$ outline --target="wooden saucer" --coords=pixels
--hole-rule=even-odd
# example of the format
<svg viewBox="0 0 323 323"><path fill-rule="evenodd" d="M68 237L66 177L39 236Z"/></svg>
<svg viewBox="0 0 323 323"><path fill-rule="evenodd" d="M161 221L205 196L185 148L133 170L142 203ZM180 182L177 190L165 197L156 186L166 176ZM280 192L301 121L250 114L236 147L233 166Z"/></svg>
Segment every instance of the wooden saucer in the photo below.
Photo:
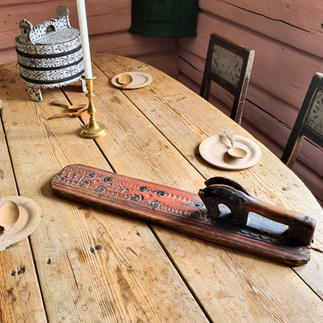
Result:
<svg viewBox="0 0 323 323"><path fill-rule="evenodd" d="M7 232L0 236L0 251L5 250L9 246L19 242L25 238L32 233L37 226L40 220L41 216L41 211L40 207L36 202L31 199L25 197L17 196L8 196L0 198L0 206L7 201L12 201L16 203L19 209L19 216L18 220Z"/></svg>
<svg viewBox="0 0 323 323"><path fill-rule="evenodd" d="M246 157L242 158L233 158L228 154L228 150L231 146L229 139L224 135L215 135L209 137L205 139L201 142L199 147L199 151L203 159L210 164L223 169L232 170L236 170L245 169L250 167L256 164L261 158L262 154L260 148L256 143L249 139L235 134L234 146L244 149L247 153Z"/></svg>
<svg viewBox="0 0 323 323"><path fill-rule="evenodd" d="M153 77L150 75L146 73L140 72L130 72L126 73L121 73L115 76L111 79L111 82L115 87L122 88L122 84L119 83L118 80L122 74L127 74L131 75L132 79L133 79L131 83L124 88L122 89L136 89L144 87L148 85L153 81Z"/></svg>

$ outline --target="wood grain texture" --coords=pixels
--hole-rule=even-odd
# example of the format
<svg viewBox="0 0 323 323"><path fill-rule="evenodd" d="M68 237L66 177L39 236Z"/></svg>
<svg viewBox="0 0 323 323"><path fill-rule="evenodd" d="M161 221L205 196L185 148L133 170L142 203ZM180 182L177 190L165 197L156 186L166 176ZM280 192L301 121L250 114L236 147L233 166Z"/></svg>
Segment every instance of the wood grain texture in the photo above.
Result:
<svg viewBox="0 0 323 323"><path fill-rule="evenodd" d="M281 119L275 118L257 106L252 101L252 94L249 92L255 92L260 96L263 92L257 87L251 85L247 94L250 98L246 103L243 115L245 121L254 124L258 130L251 131L257 137L263 135L267 136L269 138L273 135L272 128L267 126L271 123L275 130L275 139L278 149L276 149L278 157L280 157L282 152L282 148L287 140L291 129L287 127L286 122L290 122L292 126L296 119L298 113L291 106L279 100L274 101L275 106L280 108L283 112L281 114ZM188 76L195 81L197 86L194 87L194 91L199 94L199 85L202 79L202 64L201 59L188 52L183 49L179 51L180 58L178 61L179 67L182 73ZM321 178L323 175L323 166L320 161L322 158L322 150L312 145L305 143L302 148L299 158L300 161L305 161L308 167L316 172ZM215 102L215 106L219 106L221 110L229 114L229 110L228 108L232 103L233 98L231 94L219 87L212 86L211 91L213 95L210 102ZM189 62L193 60L198 64L194 68ZM267 140L265 138L264 142L268 145ZM264 95L262 99L267 99Z"/></svg>
<svg viewBox="0 0 323 323"><path fill-rule="evenodd" d="M208 37L211 31L221 30L221 35L247 47L255 50L255 59L251 76L251 82L261 87L276 96L283 98L287 102L296 106L301 105L304 95L301 87L308 87L310 81L315 71L319 70L321 66L321 59L316 57L309 56L305 56L303 52L296 50L291 47L285 46L278 42L264 37L260 34L256 33L251 38L249 31L223 18L217 18L201 12L199 16L199 20L197 29L199 37L192 39L185 39L177 41L182 47L200 57L205 58L207 49ZM264 102L262 105L266 108L269 102ZM275 113L279 113L278 109ZM258 104L261 102L254 102Z"/></svg>
<svg viewBox="0 0 323 323"><path fill-rule="evenodd" d="M154 78L154 82L151 86L135 92L130 91L124 92L153 123L161 130L184 155L191 163L201 171L201 169L205 170L209 176L212 174L229 174L225 171L209 167L200 159L196 159L196 155L194 150L204 138L217 132L227 125L222 122L229 122L222 118L216 119L216 114L223 115L218 111L210 104L206 101L202 101L204 114L196 114L196 106L201 106L199 95L192 95L188 98L183 95L180 100L175 96L185 87L179 83L172 81L176 86L170 88L168 83L172 80L167 75L157 72L152 68L145 65L138 69L136 65L136 60L128 60L134 64L131 66L124 65L122 60L119 65L115 63L119 60L116 56L112 56L109 61L108 67L103 70L110 78L115 74L121 72L122 67L124 70L147 71L149 67L149 72ZM283 197L287 194L292 199L297 199L297 205L302 204L302 211L306 213L306 208L310 206L313 201L298 201L302 197L297 194L293 197L294 193L281 187L284 183L279 180L280 176L287 179L287 176L283 174L288 172L288 178L298 179L295 175L282 164L280 169L274 169L266 171L276 179L272 184L273 185L280 183L280 189L275 192L275 198ZM248 181L248 177L243 173L261 173L262 166L259 164L250 169L238 172L229 173L233 180L245 185L247 190L253 188L253 180ZM261 197L276 204L287 203L279 200L273 201L270 193L265 188L261 193L260 191L254 192L256 196ZM94 62L104 67L104 60L107 56L98 54L94 54ZM240 132L244 132L243 128L230 121L228 125ZM271 152L263 146L261 151L267 156L272 156ZM156 101L159 102L159 108L156 113ZM322 212L316 202L317 208L317 213ZM274 173L278 171L282 173L279 176ZM307 190L304 184L301 189ZM293 201L289 206L293 208ZM290 190L299 189L290 187ZM145 99L140 98L141 94ZM148 90L150 93L145 95ZM289 186L286 181L285 185Z"/></svg>
<svg viewBox="0 0 323 323"><path fill-rule="evenodd" d="M243 0L219 1L200 0L199 5L201 9L198 22L198 36L194 38L177 39L163 39L130 34L128 30L131 23L131 0L115 1L87 0L87 9L91 48L93 52L103 52L141 59L175 77L179 76L179 71L194 80L197 84L201 84L196 72L203 70L209 36L211 32L221 32L230 39L238 41L256 50L255 61L247 96L248 101L244 113L244 118L251 123L257 120L253 134L266 145L280 152L285 145L312 76L315 72L320 71L322 55L322 30L319 13L323 10L321 1L317 0L311 2L298 0L291 3L286 0L282 2L277 0L267 1L250 1L246 4ZM1 2L0 18L0 64L17 60L14 45L14 39L20 32L18 26L19 21L25 18L36 24L54 17L56 6L62 4L57 1L44 5L45 1L16 0L13 2L6 0ZM315 188L322 185L322 165L319 161L323 158L323 152L308 144L302 148L299 158L303 165L296 164L294 170L306 183L318 198L323 202L323 190ZM69 7L72 26L78 28L75 0L67 0L64 4ZM226 93L214 91L221 101L229 105L230 99ZM306 167L306 172L320 175L307 177L297 169ZM173 54L178 50L178 59L173 60ZM41 22L39 17L41 11Z"/></svg>
<svg viewBox="0 0 323 323"><path fill-rule="evenodd" d="M91 50L94 52L107 52L115 54L133 56L138 56L150 54L154 55L162 52L166 54L177 49L176 39L160 39L153 37L145 37L128 33L131 22L131 0L111 1L89 0L86 3ZM53 1L49 4L45 1L16 1L10 2L6 1L0 5L0 64L2 64L16 60L15 43L15 37L20 35L19 20L26 19L31 22L34 26L42 22L56 17L55 7L62 4L58 1ZM68 0L64 4L70 10L70 20L72 27L79 29L76 5L76 1Z"/></svg>
<svg viewBox="0 0 323 323"><path fill-rule="evenodd" d="M20 20L25 19L29 21L34 26L43 22L57 17L55 10L57 6L61 5L61 1L51 1L49 5L47 1L34 1L27 0L23 1L13 1L9 3L6 1L1 2L0 21L0 38L4 40L1 44L1 48L14 47L14 37L20 34L19 24ZM86 5L88 20L89 35L102 34L110 32L114 32L130 28L131 6L131 0L109 1L87 0ZM69 10L70 23L74 28L79 29L76 1L68 0L63 3Z"/></svg>
<svg viewBox="0 0 323 323"><path fill-rule="evenodd" d="M240 0L220 1L199 0L199 5L201 10L235 22L241 25L241 27L262 34L275 40L320 57L322 52L322 44L321 42L322 32L320 12L322 12L322 5L321 1L305 1L297 0L292 2L288 1L279 1L275 0L267 1L250 1L246 2Z"/></svg>
<svg viewBox="0 0 323 323"><path fill-rule="evenodd" d="M157 227L153 227L160 240L198 298L211 317L228 321L237 319L245 321L271 320L273 314L280 321L302 321L310 318L313 322L322 318L321 313L313 314L290 310L290 304L284 305L285 299L292 297L301 308L305 298L311 304L319 305L317 296L308 300L303 293L310 296L311 292L304 290L299 294L303 279L296 276L290 269L252 257L230 251L211 244L209 250L205 252L206 243L181 236ZM227 126L232 127L236 132L247 136L243 129L227 118L224 125L220 112L215 112L213 106L206 102L201 106L200 96L191 95L187 97L183 85L169 80L167 76L145 65L144 70L154 77L154 82L150 86L137 91L127 91L123 92L180 152L205 178L223 175L237 181L248 189L259 198L292 209L296 206L302 211L315 204L315 214L322 214L321 210L315 199L300 201L307 188L301 184L295 175L283 165L264 170L262 162L248 170L230 173L210 167L201 160L196 151L201 140ZM145 179L149 178L154 181L194 192L198 189L191 174L188 176L193 179L188 183L185 176L181 181L176 163L167 170L167 175L173 172L173 178L178 180L169 182L168 178L158 176L160 167L147 175L148 169L142 170L125 163L126 167L120 168L118 172ZM112 57L107 64L106 56L94 55L93 60L109 78L123 70L136 70L139 64L135 61L126 65L116 57ZM322 267L322 254L312 250L312 254L317 260L311 269L304 268L301 274L304 278L313 275L318 275ZM220 306L226 306L230 298L234 303L224 317L219 311ZM118 157L125 160L129 154L128 149L121 148ZM277 161L266 148L262 147L263 154L273 162ZM322 297L322 291L319 284L313 283L312 288ZM167 150L163 149L159 153L164 156L162 163L169 159ZM322 246L322 238L319 232L316 239L318 248ZM149 142L149 149L153 149L154 145L150 135L144 142ZM204 114L196 114L196 106L203 108ZM231 274L231 269L227 272L222 268L235 268L236 274ZM266 267L264 276L256 273ZM247 306L245 300L251 297L250 302L254 305ZM320 215L318 226L323 227L322 219ZM241 298L237 299L236 288L238 288ZM269 294L265 290L265 286L271 286ZM221 293L224 302L218 305ZM229 280L232 288L228 293ZM277 270L281 271L281 276L277 276ZM133 128L130 135L136 135ZM255 181L257 181L257 188L255 191ZM136 157L135 164L140 161ZM102 68L106 63L108 67ZM286 292L284 297L282 290Z"/></svg>
<svg viewBox="0 0 323 323"><path fill-rule="evenodd" d="M307 90L313 74L320 71L322 56L322 30L317 13L321 10L322 4L318 1L312 2L309 9L307 2L296 1L296 3L271 1L270 3L263 1L252 1L247 4L242 0L226 1L213 1L201 0L200 5L201 11L199 15L198 26L198 37L191 39L179 39L179 67L181 72L200 84L200 74L206 54L209 34L221 31L221 35L238 42L255 50L255 60L247 95L247 102L244 112L244 118L255 126L253 134L258 138L263 138L263 143L271 147L273 141L276 145L276 152L281 151L285 145ZM294 170L307 184L321 201L323 200L323 190L316 187L322 187L322 165L323 151L312 145L306 144L302 149L298 159L305 165L296 165ZM231 101L226 93L214 91L213 94L226 104ZM308 178L299 169L305 168L314 175Z"/></svg>
<svg viewBox="0 0 323 323"><path fill-rule="evenodd" d="M314 247L321 248L322 238L322 212L315 200L300 180L263 146L264 161L245 171L227 172L208 166L195 151L201 140L228 125L240 134L252 138L248 133L205 101L168 76L145 64L134 60L103 54L93 54L93 70L97 77L94 83L97 119L108 127L108 135L95 141L82 139L78 135L81 119L47 119L52 115L62 112L62 108L48 104L52 99L77 104L86 103L86 98L77 84L64 88L44 91L44 102L29 101L17 71L17 65L2 66L0 71L6 87L0 87L0 95L8 105L3 111L3 121L20 194L34 199L41 205L43 217L37 229L30 238L47 315L49 322L129 322L133 321L152 322L206 322L210 321L267 322L321 322L323 310L321 282L322 254L311 249L311 266L303 266L299 273L286 266L224 248L140 222L66 202L53 196L48 183L53 176L67 164L80 163L171 186L194 192L201 188L205 179L216 175L229 177L243 185L255 196L267 202L305 213L310 209L319 222ZM111 85L110 78L124 71L141 71L151 74L155 80L149 86L135 91L121 91ZM196 106L203 110L203 114L196 113ZM88 123L86 115L83 120Z"/></svg>
<svg viewBox="0 0 323 323"><path fill-rule="evenodd" d="M10 84L5 88L1 88L1 96L10 103L3 112L3 119L19 190L22 195L32 197L41 205L43 217L35 233L31 235L31 241L49 322L129 322L133 321L152 322L207 322L204 314L166 255L163 249L147 225L136 221L131 221L60 200L52 195L49 185L49 181L59 169L68 164L78 162L109 170L111 168L94 141L81 139L78 134L81 123L78 119L60 119L48 120L49 116L61 112L62 108L50 105L50 100L60 100L66 102L64 94L58 89L44 91L44 102L31 102L25 92L17 89L23 89L17 70L16 64L11 64L7 70L1 70L1 76ZM129 116L126 122L121 117L116 119L114 132L107 119L112 120L107 110L100 120L108 125L109 134L100 140L106 144L105 156L115 155L117 168L118 164L130 165L134 168L138 167L141 157L135 162L130 150L135 153L141 140L133 134L136 145L131 140L131 129L127 127L135 122L127 108L131 109L131 105L118 89L118 94L112 95L117 90L107 87L107 83L102 80L101 88L96 84L98 93L95 99L96 107L100 110L110 109L111 99L115 98L114 108L115 114L122 113ZM72 103L86 103L86 99L79 86L73 85L66 90ZM138 111L137 122L143 119L148 133L153 138L157 132ZM130 157L127 161L120 158L120 150L129 151ZM145 160L149 160L149 153L142 150ZM163 136L159 134L161 147L165 145ZM151 156L152 168L158 166ZM164 176L167 170L161 170L160 177ZM100 78L100 70L93 70ZM122 140L127 144L121 145ZM17 119L17 115L23 116Z"/></svg>
<svg viewBox="0 0 323 323"><path fill-rule="evenodd" d="M159 38L136 35L120 31L122 32L117 33L113 33L108 35L98 35L92 36L90 40L91 48L92 52L106 52L111 54L122 55L132 57L144 55L161 53L165 53L171 52L177 49L176 39L163 39Z"/></svg>
<svg viewBox="0 0 323 323"><path fill-rule="evenodd" d="M33 323L36 322L47 322L44 309L37 277L28 238L10 247L0 253L0 321L4 323L19 322ZM6 145L6 139L1 125L0 132L0 187L1 197L18 195L13 171L8 151ZM5 114L9 104L2 92L8 90L6 83L9 80L6 78L8 70L1 69L1 86L2 90L0 96L3 100L3 108L2 113ZM28 298L28 303L25 302Z"/></svg>
<svg viewBox="0 0 323 323"><path fill-rule="evenodd" d="M146 63L171 76L175 78L179 75L178 60L176 51L172 51L174 52L161 53L144 55L140 56L136 56L134 57L142 62Z"/></svg>
<svg viewBox="0 0 323 323"><path fill-rule="evenodd" d="M323 9L323 5L321 1L299 0L295 0L291 3L286 2L286 4L278 0L271 0L269 4L264 1L250 1L242 6L242 2L239 0L229 0L224 3L264 16L281 22L292 27L306 30L313 33L317 32L321 32L321 13ZM206 0L201 0L201 6L206 5L213 5ZM311 16L311 20L307 18Z"/></svg>

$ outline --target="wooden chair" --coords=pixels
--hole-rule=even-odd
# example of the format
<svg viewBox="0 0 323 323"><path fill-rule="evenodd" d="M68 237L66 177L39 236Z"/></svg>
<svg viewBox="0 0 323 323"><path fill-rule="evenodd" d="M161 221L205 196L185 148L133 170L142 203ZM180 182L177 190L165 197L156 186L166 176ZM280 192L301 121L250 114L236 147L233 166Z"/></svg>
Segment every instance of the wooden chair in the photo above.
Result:
<svg viewBox="0 0 323 323"><path fill-rule="evenodd" d="M300 149L304 137L307 137L311 141L323 148L323 74L316 73L313 77L310 85L292 130L281 158L281 161L285 163L288 167L292 168Z"/></svg>
<svg viewBox="0 0 323 323"><path fill-rule="evenodd" d="M200 93L200 95L208 101L211 85L211 81L214 81L233 95L234 99L230 117L239 124L241 124L242 114L247 90L248 86L255 53L254 50L245 48L234 43L213 33L210 37L204 72Z"/></svg>

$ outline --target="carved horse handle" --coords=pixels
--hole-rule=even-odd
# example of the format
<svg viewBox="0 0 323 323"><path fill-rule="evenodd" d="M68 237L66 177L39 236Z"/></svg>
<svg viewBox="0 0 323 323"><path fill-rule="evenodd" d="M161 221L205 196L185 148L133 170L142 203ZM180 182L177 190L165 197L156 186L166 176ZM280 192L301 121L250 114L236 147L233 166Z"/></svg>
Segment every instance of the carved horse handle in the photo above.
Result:
<svg viewBox="0 0 323 323"><path fill-rule="evenodd" d="M225 183L222 178L212 178L206 182L207 187L199 191L199 195L208 210L209 216L215 218L219 218L218 204L223 204L229 207L232 213L232 221L241 225L245 225L247 223L248 213L251 212L258 214L271 220L277 222L287 225L288 229L284 234L285 238L292 242L299 243L303 245L310 245L312 241L315 229L316 221L312 218L294 211L291 211L284 208L268 204L252 196L238 184L226 178Z"/></svg>

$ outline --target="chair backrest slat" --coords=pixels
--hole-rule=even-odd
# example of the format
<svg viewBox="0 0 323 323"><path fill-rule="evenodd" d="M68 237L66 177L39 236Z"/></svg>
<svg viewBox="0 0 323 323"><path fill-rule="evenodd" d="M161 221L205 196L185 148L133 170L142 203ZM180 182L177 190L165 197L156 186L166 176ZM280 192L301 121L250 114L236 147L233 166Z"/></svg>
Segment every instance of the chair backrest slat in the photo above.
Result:
<svg viewBox="0 0 323 323"><path fill-rule="evenodd" d="M255 53L254 50L249 49L232 42L214 33L209 36L210 38L201 88L200 95L207 100L209 99L211 85L211 81L215 82L233 95L234 99L230 117L238 123L241 123L243 109L248 86Z"/></svg>
<svg viewBox="0 0 323 323"><path fill-rule="evenodd" d="M308 138L313 142L323 148L323 74L317 72L313 77L300 110L297 117L288 140L281 159L288 167L292 167L297 157L304 137Z"/></svg>

